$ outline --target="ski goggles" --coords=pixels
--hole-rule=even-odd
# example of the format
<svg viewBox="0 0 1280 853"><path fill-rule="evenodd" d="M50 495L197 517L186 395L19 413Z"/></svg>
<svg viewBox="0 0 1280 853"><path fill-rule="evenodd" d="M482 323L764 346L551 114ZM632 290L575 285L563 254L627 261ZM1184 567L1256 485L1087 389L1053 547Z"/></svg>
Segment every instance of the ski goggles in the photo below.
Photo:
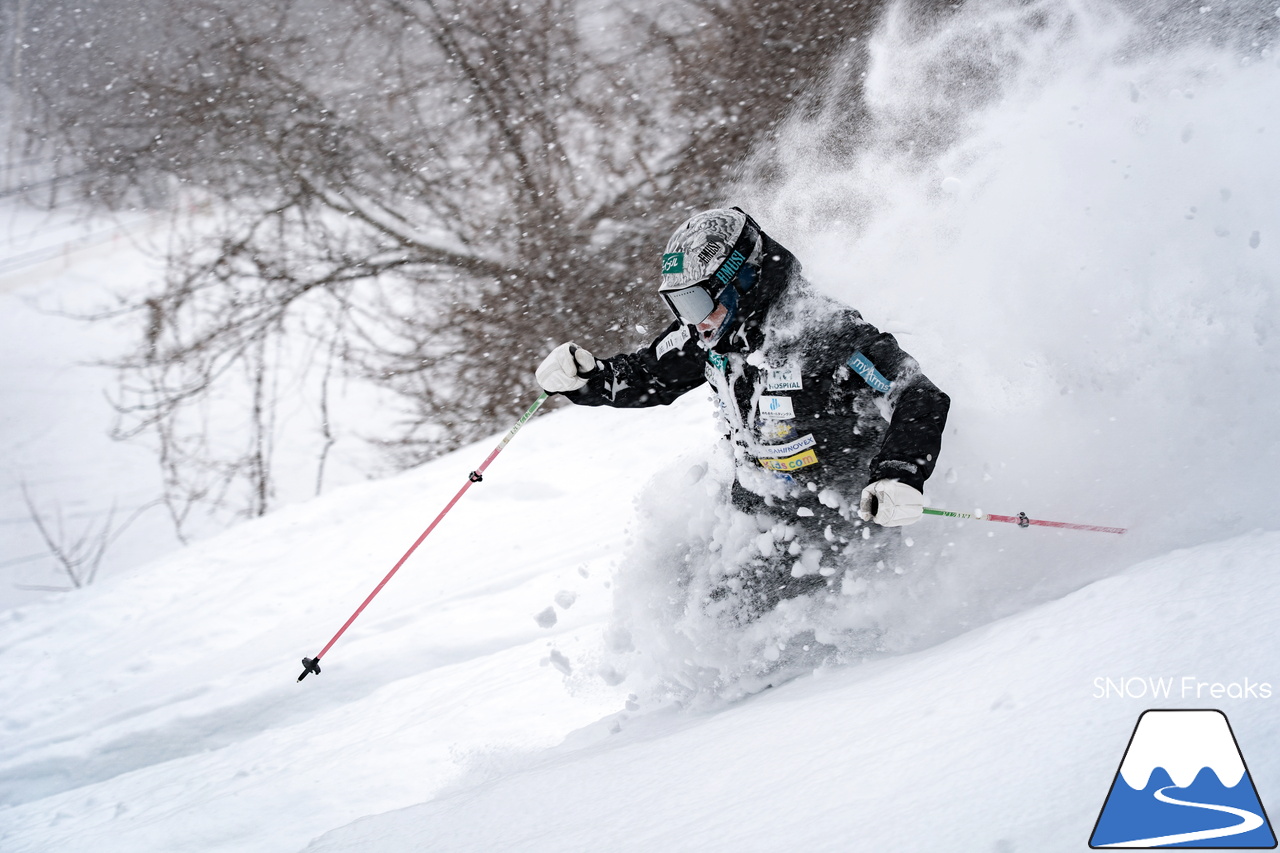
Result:
<svg viewBox="0 0 1280 853"><path fill-rule="evenodd" d="M715 309L720 295L726 285L716 285L713 290L713 281L709 279L678 290L660 292L662 296L673 313L685 323L696 325L704 321Z"/></svg>

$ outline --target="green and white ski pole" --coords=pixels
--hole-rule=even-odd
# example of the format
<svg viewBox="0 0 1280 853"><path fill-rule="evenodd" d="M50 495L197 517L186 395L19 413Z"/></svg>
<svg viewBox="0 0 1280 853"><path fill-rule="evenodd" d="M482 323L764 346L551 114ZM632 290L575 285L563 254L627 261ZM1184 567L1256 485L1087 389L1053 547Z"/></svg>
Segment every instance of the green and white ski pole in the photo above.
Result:
<svg viewBox="0 0 1280 853"><path fill-rule="evenodd" d="M532 417L550 395L543 391L480 466L470 473L468 480L413 544L323 648L315 657L302 659L304 669L297 681L301 681L310 673L320 674L319 660L323 657L420 545L472 485L483 481L483 474L490 464L515 435Z"/></svg>
<svg viewBox="0 0 1280 853"><path fill-rule="evenodd" d="M1126 528L1111 527L1035 519L1029 518L1023 511L1014 516L980 513L982 512L967 513L924 507L923 513L929 515L997 522L1012 523L1024 528L1032 526L1040 526L1076 530L1121 534L1126 532Z"/></svg>

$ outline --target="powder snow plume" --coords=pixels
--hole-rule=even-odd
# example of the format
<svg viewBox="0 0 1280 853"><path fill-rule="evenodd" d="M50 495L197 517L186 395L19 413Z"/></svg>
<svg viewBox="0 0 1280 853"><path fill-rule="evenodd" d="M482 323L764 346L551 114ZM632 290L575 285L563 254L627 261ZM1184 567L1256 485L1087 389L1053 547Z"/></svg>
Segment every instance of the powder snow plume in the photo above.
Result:
<svg viewBox="0 0 1280 853"><path fill-rule="evenodd" d="M618 627L649 636L650 669L687 685L691 672L712 672L696 684L716 690L770 664L761 654L826 634L847 660L871 652L910 650L1047 600L1152 555L1269 525L1280 461L1274 426L1280 382L1280 303L1274 294L1280 238L1280 161L1274 155L1280 124L1280 64L1273 43L1280 22L1273 4L1178 5L1048 1L975 3L941 16L902 3L888 11L870 40L850 49L868 60L834 69L817 98L746 171L756 177L730 195L799 256L811 281L895 336L954 401L939 466L926 491L932 506L1127 527L1124 537L926 519L911 530L913 564L838 606L727 640L717 633L654 624L654 612L682 606L661 583L662 539L676 525L707 523L697 498L673 498L681 471L658 478L641 507L638 542L620 574Z"/></svg>

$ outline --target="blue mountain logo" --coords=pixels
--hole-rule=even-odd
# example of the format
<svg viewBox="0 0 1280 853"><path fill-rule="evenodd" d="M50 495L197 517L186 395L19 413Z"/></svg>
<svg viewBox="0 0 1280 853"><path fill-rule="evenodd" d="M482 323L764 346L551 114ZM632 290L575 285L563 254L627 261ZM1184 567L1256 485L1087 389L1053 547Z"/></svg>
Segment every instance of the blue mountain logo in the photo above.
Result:
<svg viewBox="0 0 1280 853"><path fill-rule="evenodd" d="M1274 849L1278 844L1225 714L1216 710L1149 710L1141 714L1094 829L1089 846L1095 849L1127 848Z"/></svg>

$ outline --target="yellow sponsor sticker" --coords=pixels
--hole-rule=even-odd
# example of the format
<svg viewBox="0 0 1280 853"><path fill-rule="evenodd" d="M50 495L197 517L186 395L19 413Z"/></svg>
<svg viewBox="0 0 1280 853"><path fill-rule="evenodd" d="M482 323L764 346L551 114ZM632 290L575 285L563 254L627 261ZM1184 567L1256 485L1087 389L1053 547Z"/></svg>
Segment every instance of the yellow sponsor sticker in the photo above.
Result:
<svg viewBox="0 0 1280 853"><path fill-rule="evenodd" d="M812 465L817 464L818 459L814 450L810 449L798 454L784 458L766 459L758 459L759 463L764 467L771 470L789 472Z"/></svg>
<svg viewBox="0 0 1280 853"><path fill-rule="evenodd" d="M759 426L761 438L766 441L782 441L794 435L796 431L794 426L790 422L784 421L762 421Z"/></svg>

